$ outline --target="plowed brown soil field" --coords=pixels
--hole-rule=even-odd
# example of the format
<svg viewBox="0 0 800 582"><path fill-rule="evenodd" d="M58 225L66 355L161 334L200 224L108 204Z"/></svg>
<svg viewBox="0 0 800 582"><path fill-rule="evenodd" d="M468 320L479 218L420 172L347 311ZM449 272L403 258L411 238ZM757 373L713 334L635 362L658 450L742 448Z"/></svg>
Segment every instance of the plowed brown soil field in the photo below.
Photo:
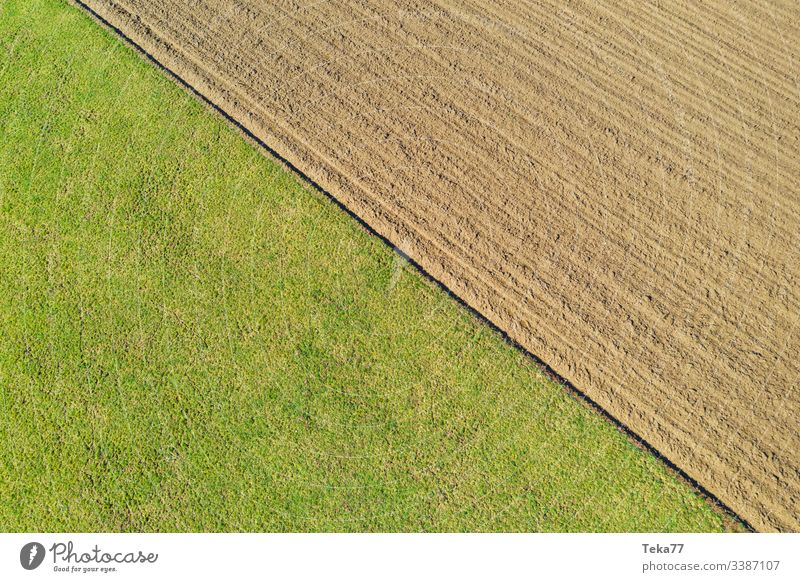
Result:
<svg viewBox="0 0 800 582"><path fill-rule="evenodd" d="M800 530L800 363L798 238L800 234L800 2L642 2L631 0L560 2L513 0L341 1L223 0L84 0L85 4L299 168L466 301L669 458L760 530Z"/></svg>

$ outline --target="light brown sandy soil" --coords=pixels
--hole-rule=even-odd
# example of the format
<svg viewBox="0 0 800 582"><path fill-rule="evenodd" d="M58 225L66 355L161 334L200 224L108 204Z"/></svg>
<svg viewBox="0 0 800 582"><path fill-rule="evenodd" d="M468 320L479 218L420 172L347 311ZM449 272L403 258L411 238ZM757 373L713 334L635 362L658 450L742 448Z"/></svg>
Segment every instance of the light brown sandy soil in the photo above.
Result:
<svg viewBox="0 0 800 582"><path fill-rule="evenodd" d="M90 7L252 131L473 306L667 456L760 530L800 530L799 264L800 208L800 2L645 3L634 0L553 3L521 0L349 1L183 0L84 0Z"/></svg>

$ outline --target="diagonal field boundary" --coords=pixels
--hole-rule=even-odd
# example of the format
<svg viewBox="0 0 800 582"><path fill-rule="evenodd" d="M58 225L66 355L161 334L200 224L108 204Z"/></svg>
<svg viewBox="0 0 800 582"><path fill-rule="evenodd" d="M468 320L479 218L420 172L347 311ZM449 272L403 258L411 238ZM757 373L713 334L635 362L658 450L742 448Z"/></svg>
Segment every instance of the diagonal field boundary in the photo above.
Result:
<svg viewBox="0 0 800 582"><path fill-rule="evenodd" d="M508 343L521 352L532 361L552 380L560 385L574 397L594 410L623 433L636 445L655 457L683 480L731 518L739 522L750 532L756 531L748 522L654 447L567 380L561 376L547 364L516 341L494 323L463 300L442 282L434 277L412 258L401 251L388 239L376 231L353 211L265 143L237 120L145 50L121 30L103 18L80 0L69 0L75 5L82 9L101 25L113 32L132 48L216 113L220 115L232 126L242 133L244 137L278 161L304 182L322 194L355 221L366 231L380 240L411 265L424 277L484 324L488 326Z"/></svg>
<svg viewBox="0 0 800 582"><path fill-rule="evenodd" d="M326 30L372 19L338 14L335 2L320 2L334 12L316 15L314 6L268 20L264 15L195 13L200 20L214 17L193 49L180 44L180 32L165 25L164 11L148 6L135 15L120 1L75 2L120 36L387 243L412 240L402 251L420 271L545 368L555 378L724 508L732 508L751 528L797 530L798 452L795 419L797 363L788 356L797 348L796 240L794 144L773 137L787 131L798 105L791 98L791 67L769 68L758 55L730 56L731 37L717 45L717 69L679 78L681 68L657 51L665 37L657 26L643 40L621 34L617 51L636 64L627 82L636 84L636 71L653 70L654 79L642 81L639 110L663 99L653 133L641 136L579 101L569 101L570 90L536 85L534 74L523 87L538 98L528 104L520 94L504 95L496 110L518 107L511 125L493 109L481 110L450 76L465 75L471 64L499 58L483 37L509 43L509 51L530 41L525 21L447 9L393 14L415 39L433 29L440 36L415 45L396 39L384 52L426 52L424 65L404 76L387 74L416 55L376 60L377 49L347 48L348 68L321 72L338 80L331 90L304 80L304 70L336 68L334 57L288 67L275 86L267 69L257 69L267 80L248 76L239 59L258 66L263 55L286 55L295 44L314 50ZM773 111L773 134L760 136L755 88L739 86L739 117L728 118L733 106L720 96L718 117L697 129L703 106L687 90L724 66L745 72L786 101ZM388 120L367 119L379 139L376 145L360 134L327 146L314 142L313 128L333 143L342 132L334 123L361 119L343 106L351 102L386 114ZM591 37L597 13L556 12L573 41ZM587 80L599 96L600 108L621 117L635 115L619 105L620 96L599 77ZM482 99L515 89L513 80L479 68L470 78L481 80ZM238 60L206 63L201 49L231 37ZM774 144L775 176L767 175L761 158L738 164L750 154L741 141L760 154ZM551 55L566 63L607 48L589 42L581 53ZM713 45L701 45L709 31L694 31L689 39L714 61ZM340 77L361 64L362 56L372 74L344 82ZM703 140L717 156L717 172L698 151ZM531 191L544 195L496 200L493 193ZM780 36L757 37L763 54L773 50ZM494 146L478 156L463 146L469 134L478 147ZM739 16L739 24L756 26L764 17L756 13ZM730 208L742 208L742 194L751 198L744 217L730 217ZM654 22L684 23L679 14L652 16ZM435 126L442 112L455 112L451 126ZM394 152L394 158L361 160L368 152ZM622 26L622 15L610 9L602 18ZM170 15L176 22L188 15L178 5ZM250 40L274 44L248 52ZM268 25L274 21L290 31L283 36ZM632 198L627 187L653 190ZM557 215L584 221L555 224ZM384 165L398 182L387 185ZM782 26L785 14L770 14ZM539 101L554 109L536 111ZM672 140L652 145L663 134ZM406 102L417 103L413 117ZM294 25L313 31L303 36Z"/></svg>

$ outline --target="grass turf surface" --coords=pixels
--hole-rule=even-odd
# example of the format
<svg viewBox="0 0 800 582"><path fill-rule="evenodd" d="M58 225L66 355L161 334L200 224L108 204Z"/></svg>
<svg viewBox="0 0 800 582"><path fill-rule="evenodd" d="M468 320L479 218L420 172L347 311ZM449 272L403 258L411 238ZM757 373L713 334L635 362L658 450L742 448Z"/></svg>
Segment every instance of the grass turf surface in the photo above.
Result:
<svg viewBox="0 0 800 582"><path fill-rule="evenodd" d="M257 530L601 530L722 530L728 521L702 498L598 415L544 377L534 364L413 270L322 195L305 186L78 9L59 0L5 0L0 9L0 530L220 531Z"/></svg>

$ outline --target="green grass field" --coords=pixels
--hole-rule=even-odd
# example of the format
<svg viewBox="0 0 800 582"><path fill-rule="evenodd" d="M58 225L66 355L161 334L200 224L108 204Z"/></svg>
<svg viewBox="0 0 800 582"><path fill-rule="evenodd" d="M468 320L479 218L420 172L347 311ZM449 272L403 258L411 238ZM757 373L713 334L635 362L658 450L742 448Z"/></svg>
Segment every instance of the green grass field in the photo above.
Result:
<svg viewBox="0 0 800 582"><path fill-rule="evenodd" d="M216 531L303 530L717 531L731 526L710 504L597 414L543 376L536 366L409 266L321 194L311 190L80 10L60 0L4 0L0 5L0 530Z"/></svg>

